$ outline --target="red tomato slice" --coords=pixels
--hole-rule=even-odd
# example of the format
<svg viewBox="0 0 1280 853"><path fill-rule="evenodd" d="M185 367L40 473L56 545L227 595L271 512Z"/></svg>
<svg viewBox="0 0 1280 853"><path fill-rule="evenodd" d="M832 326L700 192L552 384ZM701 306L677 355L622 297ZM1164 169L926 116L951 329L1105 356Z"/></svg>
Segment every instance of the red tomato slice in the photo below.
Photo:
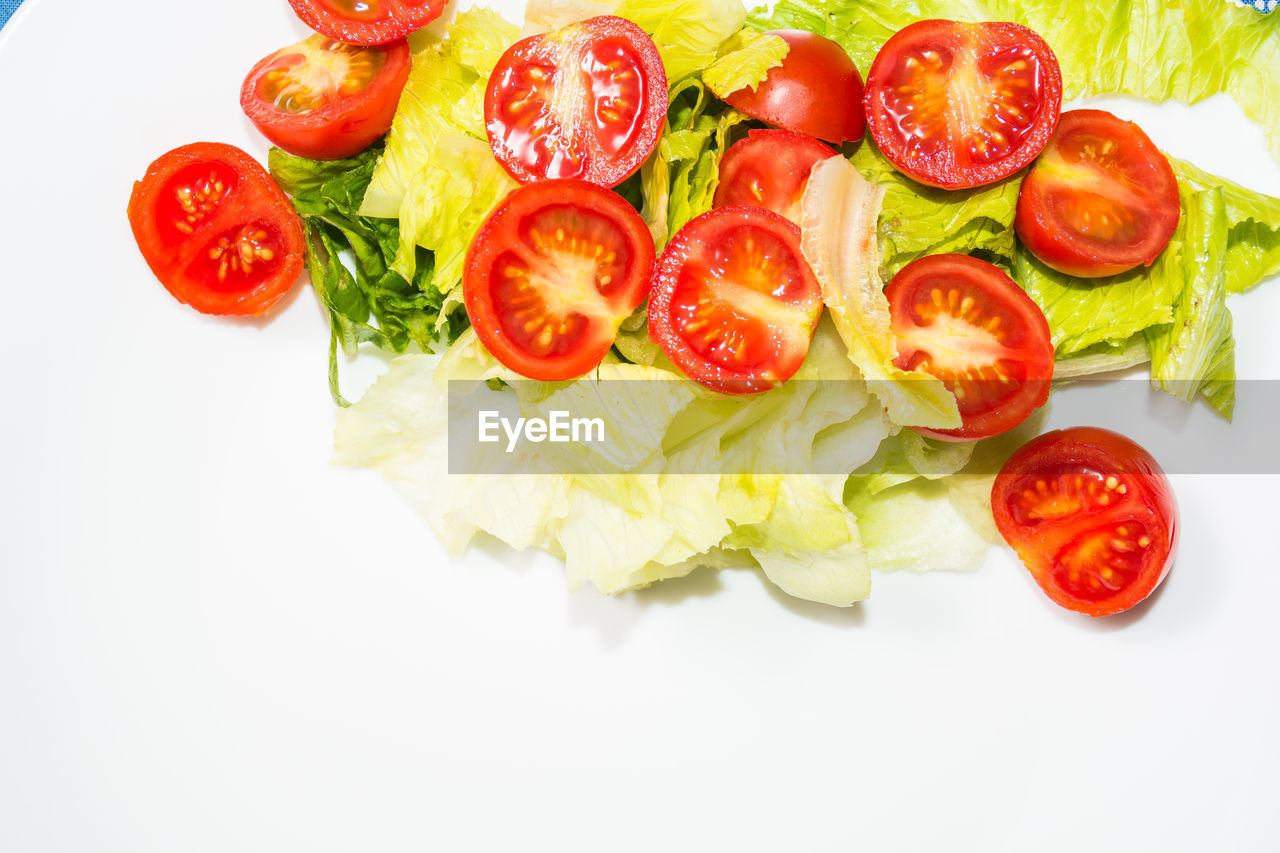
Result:
<svg viewBox="0 0 1280 853"><path fill-rule="evenodd" d="M943 254L920 258L900 270L886 290L898 349L897 366L906 370L921 369L939 378L955 394L963 425L958 430L917 430L941 440L972 440L997 435L1017 426L1048 399L1054 364L1054 350L1044 313L1011 278L992 264L965 255Z"/></svg>
<svg viewBox="0 0 1280 853"><path fill-rule="evenodd" d="M733 107L757 119L836 144L861 139L865 131L863 108L863 80L854 62L838 43L816 34L797 30L770 31L785 40L790 48L781 65L771 69L763 82L753 90L745 87L723 98Z"/></svg>
<svg viewBox="0 0 1280 853"><path fill-rule="evenodd" d="M510 193L480 228L469 249L464 272L464 293L467 312L480 340L499 362L526 377L550 382L582 376L600 363L612 346L619 326L646 298L655 258L652 236L638 213L617 194L577 179L552 179L520 187Z"/></svg>
<svg viewBox="0 0 1280 853"><path fill-rule="evenodd" d="M747 137L729 148L719 166L719 182L712 206L754 206L768 209L800 225L801 202L810 172L815 164L836 155L834 150L810 136L787 130L751 130Z"/></svg>
<svg viewBox="0 0 1280 853"><path fill-rule="evenodd" d="M1006 22L968 24L945 20L926 20L904 27L881 48L868 74L865 102L868 125L876 145L901 172L922 183L949 189L972 187L990 183L1011 175L1031 162L1046 144L1059 118L1063 84L1057 58L1042 37L1022 25Z"/></svg>
<svg viewBox="0 0 1280 853"><path fill-rule="evenodd" d="M245 79L241 92L241 108L263 135L280 148L299 156L320 160L345 158L364 149L388 131L408 76L411 64L408 44L402 39L384 46L356 47L316 34L302 42L280 50L257 63Z"/></svg>
<svg viewBox="0 0 1280 853"><path fill-rule="evenodd" d="M1022 183L1014 228L1025 246L1045 264L1069 275L1084 277L1110 276L1153 262L1166 247L1180 220L1180 201L1176 177L1166 157L1138 126L1102 110L1076 110L1063 113L1053 137Z"/></svg>
<svg viewBox="0 0 1280 853"><path fill-rule="evenodd" d="M222 143L195 143L172 150L151 164L142 180L134 185L127 212L138 247L155 275L175 298L206 314L253 315L264 313L293 287L302 269L304 254L302 225L288 200L265 169L242 150Z"/></svg>
<svg viewBox="0 0 1280 853"><path fill-rule="evenodd" d="M486 130L496 158L513 177L524 184L544 178L581 178L608 188L617 185L635 172L657 146L668 106L666 76L654 43L644 31L626 19L601 15L552 33L532 36L516 43L503 54L489 80L485 102Z"/></svg>
<svg viewBox="0 0 1280 853"><path fill-rule="evenodd" d="M821 288L800 251L800 229L782 217L760 207L723 207L693 219L671 239L657 266L649 307L650 336L688 377L718 392L737 394L766 391L788 379L802 366L822 311Z"/></svg>
<svg viewBox="0 0 1280 853"><path fill-rule="evenodd" d="M288 0L298 17L312 29L332 39L354 45L371 45L384 44L397 40L422 27L439 17L447 5L446 0Z"/></svg>
<svg viewBox="0 0 1280 853"><path fill-rule="evenodd" d="M1050 598L1061 606L1090 616L1105 616L1127 610L1148 596L1168 573L1175 553L1178 535L1178 513L1172 489L1161 468L1143 448L1120 434L1096 428L1079 427L1048 433L1028 443L1007 462L995 480L991 500L997 527Z"/></svg>

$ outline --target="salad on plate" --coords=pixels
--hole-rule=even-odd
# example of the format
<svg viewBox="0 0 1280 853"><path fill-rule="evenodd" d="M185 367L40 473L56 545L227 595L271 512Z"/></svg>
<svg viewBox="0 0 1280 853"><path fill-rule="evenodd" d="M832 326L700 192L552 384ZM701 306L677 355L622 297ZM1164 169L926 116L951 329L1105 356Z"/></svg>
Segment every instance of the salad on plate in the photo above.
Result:
<svg viewBox="0 0 1280 853"><path fill-rule="evenodd" d="M749 11L739 0L530 0L521 24L479 5L454 13L440 2L288 0L315 35L262 59L241 83L242 109L274 146L265 167L223 143L194 143L161 156L134 189L128 212L142 255L171 294L204 313L256 315L271 309L305 269L331 324L329 383L338 411L334 461L378 470L407 496L453 553L482 533L563 557L569 584L616 594L704 568L755 567L789 595L844 607L869 596L872 570L976 569L992 543L1008 541L1052 601L1093 617L1123 612L1149 596L1173 565L1181 520L1161 465L1130 438L1086 424L1036 437L1054 384L1146 365L1154 386L1231 419L1237 390L1229 300L1280 271L1280 202L1165 155L1140 127L1100 108L1062 109L1070 99L1111 92L1191 103L1223 92L1234 99L1280 157L1280 20L1240 6L1140 0L1107 11L1063 2L787 0ZM369 346L394 355L386 373L354 403L343 397L340 366Z"/></svg>

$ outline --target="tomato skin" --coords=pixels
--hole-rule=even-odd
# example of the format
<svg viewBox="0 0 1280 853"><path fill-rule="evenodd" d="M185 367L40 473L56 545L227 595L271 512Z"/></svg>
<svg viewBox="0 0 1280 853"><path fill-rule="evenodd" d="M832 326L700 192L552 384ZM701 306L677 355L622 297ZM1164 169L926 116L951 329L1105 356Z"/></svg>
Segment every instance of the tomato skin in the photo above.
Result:
<svg viewBox="0 0 1280 853"><path fill-rule="evenodd" d="M135 183L128 206L130 224L141 253L157 278L175 298L203 313L219 315L258 315L268 310L292 288L304 266L303 228L289 201L266 170L243 150L221 143L194 143L169 151L151 164L142 180Z"/></svg>
<svg viewBox="0 0 1280 853"><path fill-rule="evenodd" d="M484 106L486 132L497 160L516 181L528 183L546 178L577 178L613 188L636 172L659 143L668 105L667 78L653 39L631 21L613 16L599 16L567 26L556 32L528 37L512 45L501 57L489 79Z"/></svg>
<svg viewBox="0 0 1280 853"><path fill-rule="evenodd" d="M801 253L799 228L779 215L759 207L720 207L696 218L683 227L667 245L655 271L648 313L650 336L687 377L725 395L755 393L773 388L790 378L802 365L822 312L821 288Z"/></svg>
<svg viewBox="0 0 1280 853"><path fill-rule="evenodd" d="M1092 427L1076 427L1044 434L1025 445L1010 458L995 479L991 500L997 527L1049 598L1064 608L1092 616L1107 616L1126 611L1150 595L1168 574L1176 554L1180 523L1175 497L1164 471L1143 448L1119 433Z"/></svg>
<svg viewBox="0 0 1280 853"><path fill-rule="evenodd" d="M550 179L514 189L490 215L474 237L465 260L463 285L466 310L478 337L495 359L522 376L547 382L578 378L598 365L613 345L619 325L645 301L656 257L652 237L641 216L620 196L589 182L575 179Z"/></svg>
<svg viewBox="0 0 1280 853"><path fill-rule="evenodd" d="M971 188L1011 176L1031 162L1044 147L1056 126L1062 101L1062 77L1057 58L1046 42L1035 31L1011 22L960 23L948 20L925 20L909 25L891 37L879 51L868 73L865 100L868 128L877 146L900 172L923 184L948 189Z"/></svg>
<svg viewBox="0 0 1280 853"><path fill-rule="evenodd" d="M756 130L729 148L719 165L719 180L712 207L737 206L759 206L778 214L799 225L801 199L813 165L838 153L815 138L794 131L770 129Z"/></svg>
<svg viewBox="0 0 1280 853"><path fill-rule="evenodd" d="M1053 137L1022 182L1014 227L1024 246L1049 267L1069 275L1088 278L1115 275L1140 266L1150 266L1167 245L1176 230L1181 214L1177 179L1168 160L1139 127L1102 110L1074 110L1063 113ZM1115 232L1105 233L1112 222L1119 226Z"/></svg>
<svg viewBox="0 0 1280 853"><path fill-rule="evenodd" d="M439 17L447 5L446 0L364 0L360 5L350 0L288 0L296 15L312 29L337 41L362 46L385 44L404 37ZM356 5L366 7L358 11Z"/></svg>
<svg viewBox="0 0 1280 853"><path fill-rule="evenodd" d="M1003 271L986 261L960 254L938 254L917 259L901 269L885 290L898 349L895 365L905 370L922 369L940 378L956 395L963 426L953 430L916 429L920 434L946 441L970 441L1001 434L1019 425L1048 401L1055 357L1048 322L1038 305Z"/></svg>
<svg viewBox="0 0 1280 853"><path fill-rule="evenodd" d="M815 34L798 30L770 31L786 41L790 49L780 66L770 69L765 80L753 90L748 87L728 94L723 99L740 111L765 122L835 144L862 139L866 126L863 108L863 80L854 62L837 42Z"/></svg>
<svg viewBox="0 0 1280 853"><path fill-rule="evenodd" d="M380 46L351 48L316 35L299 44L279 50L256 64L246 77L241 89L241 106L246 115L272 143L291 154L317 160L341 159L362 151L388 131L410 71L411 63L409 45L402 39ZM275 101L291 97L289 91L271 99L272 76L282 74L297 81L297 88L320 101L317 108L294 113L281 108ZM358 68L362 64L377 65L377 72L365 82L354 70L345 75L342 85L331 79L323 89L306 88L311 79L324 79L327 54ZM366 82L359 91L344 95L339 87L344 84L356 85Z"/></svg>

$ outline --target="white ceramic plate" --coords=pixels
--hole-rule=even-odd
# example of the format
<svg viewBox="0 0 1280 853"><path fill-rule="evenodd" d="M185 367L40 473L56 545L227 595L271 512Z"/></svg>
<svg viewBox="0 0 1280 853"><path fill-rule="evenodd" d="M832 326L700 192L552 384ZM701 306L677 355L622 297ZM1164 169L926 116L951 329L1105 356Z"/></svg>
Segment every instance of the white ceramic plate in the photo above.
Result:
<svg viewBox="0 0 1280 853"><path fill-rule="evenodd" d="M195 139L232 142L265 159L267 147L238 110L238 84L254 61L305 33L283 0L147 3L136 0L29 0L0 36L0 229L6 378L0 428L0 851L338 851L587 849L1150 850L1263 849L1277 837L1278 705L1274 478L1177 477L1184 527L1179 562L1151 607L1098 624L1055 609L1003 549L976 575L877 576L872 601L844 612L786 599L752 573L703 574L619 599L565 591L557 561L485 546L450 561L416 517L375 475L328 466L333 413L325 382L326 322L305 288L268 322L229 322L201 317L174 302L147 272L124 217L131 184L161 152ZM1280 170L1229 101L1189 108L1109 101L1173 153L1262 190L1280 195ZM1241 376L1280 378L1274 328L1280 309L1280 281L1233 302Z"/></svg>

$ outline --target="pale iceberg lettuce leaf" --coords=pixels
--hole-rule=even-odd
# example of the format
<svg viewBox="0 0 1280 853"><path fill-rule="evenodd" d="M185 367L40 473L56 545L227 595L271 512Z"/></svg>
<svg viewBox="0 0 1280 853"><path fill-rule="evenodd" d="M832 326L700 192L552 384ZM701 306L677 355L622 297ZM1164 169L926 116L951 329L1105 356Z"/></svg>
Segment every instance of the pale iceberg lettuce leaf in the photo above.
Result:
<svg viewBox="0 0 1280 853"><path fill-rule="evenodd" d="M848 350L849 358L888 410L890 419L897 424L945 429L959 427L962 422L953 396L938 379L923 372L899 370L893 363L897 352L880 275L877 225L884 188L871 186L847 160L836 156L814 166L802 200L802 250L823 290L823 299Z"/></svg>
<svg viewBox="0 0 1280 853"><path fill-rule="evenodd" d="M399 249L392 268L411 281L416 271L416 246L433 251L435 262L430 284L445 295L461 282L465 256L474 235L487 216L517 184L496 161L487 142L455 134L445 134L437 142L421 172L410 183L400 208Z"/></svg>
<svg viewBox="0 0 1280 853"><path fill-rule="evenodd" d="M442 137L453 134L486 140L482 104L489 75L503 51L519 37L518 28L487 8L473 8L460 14L450 26L447 39L439 41L423 36L415 44L410 74L396 111L383 155L379 160L361 206L360 215L391 218L399 216L406 192L427 164Z"/></svg>
<svg viewBox="0 0 1280 853"><path fill-rule="evenodd" d="M984 534L989 528L972 524L972 517L960 508L966 504L954 500L950 481L915 480L873 494L867 490L855 491L847 500L856 518L870 568L879 571L907 570L969 571L981 567L991 542Z"/></svg>
<svg viewBox="0 0 1280 853"><path fill-rule="evenodd" d="M766 78L771 69L782 64L790 48L786 41L775 35L762 33L748 28L741 31L723 45L716 59L702 73L702 81L710 91L722 98L737 91L748 88L754 91Z"/></svg>

